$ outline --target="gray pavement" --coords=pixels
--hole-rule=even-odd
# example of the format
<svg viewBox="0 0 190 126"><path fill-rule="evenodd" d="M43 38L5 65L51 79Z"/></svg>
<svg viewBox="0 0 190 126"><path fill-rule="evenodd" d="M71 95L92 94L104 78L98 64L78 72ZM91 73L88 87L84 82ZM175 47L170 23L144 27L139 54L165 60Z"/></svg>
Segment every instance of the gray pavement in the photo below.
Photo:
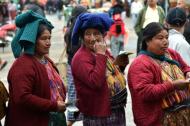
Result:
<svg viewBox="0 0 190 126"><path fill-rule="evenodd" d="M47 18L51 21L55 28L53 29L52 34L52 40L51 38L52 45L50 51L50 55L51 59L55 62L58 62L60 56L64 48L63 33L63 26L64 22L62 18L62 20L58 20L56 16L57 15L47 15ZM7 75L10 68L14 60L15 60L11 51L11 49L10 44L7 48L6 46L4 53L3 51L0 47L0 57L8 61L8 65L1 71L0 72L0 80L2 80L5 84L7 88L8 86L7 79ZM125 20L126 28L129 34L129 40L127 44L125 46L125 50L131 52L136 52L136 44L137 38L134 32L132 25L131 19L127 18ZM135 124L133 122L133 118L131 106L131 97L129 92L128 94L128 98L126 108L126 122L127 126L135 126ZM82 126L82 122L80 121L81 122L77 122L72 126ZM130 56L130 63L136 55L137 54L134 54ZM129 69L126 69L126 78L127 76L127 70Z"/></svg>

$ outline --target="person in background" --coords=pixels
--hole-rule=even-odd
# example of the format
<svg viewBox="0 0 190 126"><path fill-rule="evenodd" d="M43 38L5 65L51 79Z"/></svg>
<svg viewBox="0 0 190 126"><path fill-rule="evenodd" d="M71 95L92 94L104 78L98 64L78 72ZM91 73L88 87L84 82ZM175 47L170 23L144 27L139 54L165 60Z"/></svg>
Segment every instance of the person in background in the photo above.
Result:
<svg viewBox="0 0 190 126"><path fill-rule="evenodd" d="M169 10L172 8L176 7L177 5L178 0L169 0Z"/></svg>
<svg viewBox="0 0 190 126"><path fill-rule="evenodd" d="M141 10L137 19L137 21L134 27L136 33L138 37L137 44L137 55L140 50L142 43L142 32L143 30L149 23L154 22L158 22L163 24L164 23L165 15L164 11L161 7L157 5L157 0L147 0L147 5Z"/></svg>
<svg viewBox="0 0 190 126"><path fill-rule="evenodd" d="M112 2L112 6L108 11L109 16L112 18L115 12L120 13L121 14L124 10L124 6L122 1L120 0L115 0Z"/></svg>
<svg viewBox="0 0 190 126"><path fill-rule="evenodd" d="M7 22L9 19L8 5L8 4L9 3L0 1L0 25L8 24L7 23Z"/></svg>
<svg viewBox="0 0 190 126"><path fill-rule="evenodd" d="M106 8L106 10L109 10L110 9L112 5L110 0L104 0L102 6L102 8Z"/></svg>
<svg viewBox="0 0 190 126"><path fill-rule="evenodd" d="M14 20L17 14L17 7L16 3L15 3L11 0L9 4L8 5L9 16L10 16L12 22Z"/></svg>
<svg viewBox="0 0 190 126"><path fill-rule="evenodd" d="M68 23L72 13L73 8L77 5L75 0L73 0L69 1L69 3L66 7L65 5L64 12L64 32L67 26L67 22Z"/></svg>
<svg viewBox="0 0 190 126"><path fill-rule="evenodd" d="M0 57L0 70L1 70L7 65L7 61L6 60L2 60Z"/></svg>
<svg viewBox="0 0 190 126"><path fill-rule="evenodd" d="M183 35L184 29L185 29L186 17L185 11L184 11L180 8L172 8L169 12L166 18L166 23L167 23L170 30L169 31L169 39L168 37L169 43L169 48L171 48L178 52L186 63L189 65L190 65L190 46Z"/></svg>
<svg viewBox="0 0 190 126"><path fill-rule="evenodd" d="M22 12L24 12L28 10L32 10L32 11L41 15L41 16L45 17L45 15L44 11L37 3L33 2L28 2L30 3L27 3L23 5L23 8Z"/></svg>
<svg viewBox="0 0 190 126"><path fill-rule="evenodd" d="M177 5L176 6L181 8L186 9L186 2L188 2L188 0L177 0Z"/></svg>
<svg viewBox="0 0 190 126"><path fill-rule="evenodd" d="M58 0L56 3L56 6L57 16L60 21L62 19L63 11L63 4L64 4L62 0Z"/></svg>
<svg viewBox="0 0 190 126"><path fill-rule="evenodd" d="M142 46L141 50L130 66L128 73L128 85L131 93L132 101L132 108L135 122L137 126L190 126L190 115L189 117L190 110L189 103L190 95L190 68L184 61L181 56L177 52L173 50L168 48L169 43L168 40L168 31L164 26L159 23L153 22L146 26L143 32L143 37Z"/></svg>
<svg viewBox="0 0 190 126"><path fill-rule="evenodd" d="M73 46L72 47L71 37L74 26L75 23L78 16L82 13L88 12L86 11L88 10L84 7L79 5L80 6L76 6L72 11L71 17L68 22L67 27L67 29L64 36L64 39L66 43L66 49L68 58L67 73L67 77L68 87L67 85L68 91L67 89L68 95L68 101L71 101L76 100L76 91L73 79L71 68L71 62L73 57L77 51L80 47L82 42L79 42L77 45ZM72 126L75 121L78 121L82 119L82 115L80 113L79 117L75 117L75 113L68 110L67 120L67 126ZM75 106L77 105L72 105Z"/></svg>
<svg viewBox="0 0 190 126"><path fill-rule="evenodd" d="M132 1L130 0L124 0L125 11L126 17L130 17L131 11L131 5Z"/></svg>
<svg viewBox="0 0 190 126"><path fill-rule="evenodd" d="M124 51L124 44L128 43L127 42L127 33L125 27L124 21L122 19L122 15L121 17L122 10L118 8L115 8L113 11L112 16L112 20L113 18L114 22L110 28L108 33L107 36L110 41L110 48L112 56L115 58L119 55L120 51Z"/></svg>
<svg viewBox="0 0 190 126"><path fill-rule="evenodd" d="M167 2L169 1L165 0L158 0L158 5L162 7L165 12L166 1Z"/></svg>
<svg viewBox="0 0 190 126"><path fill-rule="evenodd" d="M138 0L134 0L131 4L131 11L132 21L135 26L139 13L143 7L142 3Z"/></svg>
<svg viewBox="0 0 190 126"><path fill-rule="evenodd" d="M187 20L185 24L184 34L183 32L183 34L187 42L190 44L190 0L178 0L177 7L181 8L186 12Z"/></svg>
<svg viewBox="0 0 190 126"><path fill-rule="evenodd" d="M53 0L47 0L46 5L46 10L48 15L49 13L49 15L53 13L54 9L54 4Z"/></svg>
<svg viewBox="0 0 190 126"><path fill-rule="evenodd" d="M80 0L79 4L82 6L86 7L88 10L90 7L90 1L88 0Z"/></svg>
<svg viewBox="0 0 190 126"><path fill-rule="evenodd" d="M115 63L114 59L106 49L106 44L104 38L106 34L113 22L109 15L105 13L84 13L79 15L77 19L73 30L72 37L72 44L75 45L81 40L82 44L74 56L72 60L71 67L76 88L77 94L77 100L78 98L77 106L79 110L83 115L83 126L126 126L126 122L125 111L124 107L126 103L127 94L126 85L126 81L124 77L117 64ZM128 62L124 60L127 65Z"/></svg>
<svg viewBox="0 0 190 126"><path fill-rule="evenodd" d="M24 13L17 16L15 22L16 20L16 26L20 28L17 33L12 42L11 45L13 53L16 59L13 64L9 71L8 75L9 91L9 99L7 113L5 121L5 126L66 126L66 121L65 117L64 112L66 108L65 102L66 94L65 88L62 80L58 73L56 68L54 64L51 59L47 57L51 44L50 40L51 38L51 30L53 27L51 23L46 19L40 15L30 10Z"/></svg>

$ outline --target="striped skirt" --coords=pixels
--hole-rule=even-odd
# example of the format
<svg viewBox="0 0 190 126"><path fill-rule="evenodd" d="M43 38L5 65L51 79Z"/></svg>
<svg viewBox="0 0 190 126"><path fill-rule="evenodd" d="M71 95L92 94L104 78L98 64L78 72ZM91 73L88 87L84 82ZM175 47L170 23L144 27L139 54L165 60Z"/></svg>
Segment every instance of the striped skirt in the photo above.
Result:
<svg viewBox="0 0 190 126"><path fill-rule="evenodd" d="M76 99L76 91L73 78L72 74L71 67L69 64L67 67L67 75L68 89L68 101L72 101ZM78 117L75 117L75 113L68 111L67 116L67 120L72 121L78 121L82 120L82 114L80 113Z"/></svg>
<svg viewBox="0 0 190 126"><path fill-rule="evenodd" d="M174 112L165 112L164 114L163 123L162 121L162 126L190 126L190 108L185 108L178 110Z"/></svg>
<svg viewBox="0 0 190 126"><path fill-rule="evenodd" d="M83 126L126 126L125 110L123 106L122 108L114 109L112 110L112 114L108 117L95 117L84 115L83 120Z"/></svg>

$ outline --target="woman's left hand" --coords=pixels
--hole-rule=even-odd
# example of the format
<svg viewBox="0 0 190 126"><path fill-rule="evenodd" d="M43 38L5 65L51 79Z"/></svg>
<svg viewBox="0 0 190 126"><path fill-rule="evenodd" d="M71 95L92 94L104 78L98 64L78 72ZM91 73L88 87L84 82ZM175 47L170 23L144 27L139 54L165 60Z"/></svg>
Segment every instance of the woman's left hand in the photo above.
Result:
<svg viewBox="0 0 190 126"><path fill-rule="evenodd" d="M190 72L187 72L186 75L186 79L190 78Z"/></svg>

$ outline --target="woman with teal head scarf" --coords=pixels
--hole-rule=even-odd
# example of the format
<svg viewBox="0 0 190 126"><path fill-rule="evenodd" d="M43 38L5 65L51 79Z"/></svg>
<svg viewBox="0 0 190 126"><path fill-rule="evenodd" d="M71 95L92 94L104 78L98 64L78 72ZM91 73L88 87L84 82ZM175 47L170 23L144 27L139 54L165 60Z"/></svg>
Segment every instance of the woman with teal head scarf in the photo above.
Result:
<svg viewBox="0 0 190 126"><path fill-rule="evenodd" d="M8 76L9 87L10 99L9 97L8 109L5 124L8 126L66 126L66 121L65 117L64 112L66 108L65 104L66 92L63 82L57 71L55 65L47 55L49 51L51 44L51 30L53 27L49 21L43 17L31 11L28 11L16 17L16 25L19 29L16 34L16 35L11 44L13 53L16 58L17 58L10 69Z"/></svg>

